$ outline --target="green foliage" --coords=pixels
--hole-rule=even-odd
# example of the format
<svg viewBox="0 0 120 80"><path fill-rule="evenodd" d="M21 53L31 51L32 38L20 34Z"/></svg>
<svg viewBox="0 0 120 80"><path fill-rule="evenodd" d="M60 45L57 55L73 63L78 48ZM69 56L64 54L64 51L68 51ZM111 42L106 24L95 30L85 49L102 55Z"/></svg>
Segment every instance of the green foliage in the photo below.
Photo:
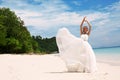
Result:
<svg viewBox="0 0 120 80"><path fill-rule="evenodd" d="M19 16L18 18L15 13L8 8L0 8L0 53L26 53L33 52L35 48L34 49L35 45L34 44L35 42L33 40L29 32L26 27L25 25L24 27L24 21L21 20ZM37 44L36 42L36 46L37 48ZM32 43L33 41L34 43Z"/></svg>
<svg viewBox="0 0 120 80"><path fill-rule="evenodd" d="M56 42L56 38L55 37L49 38L43 38L40 36L33 36L33 39L38 42L39 50L42 52L50 53L55 51L59 51L58 50Z"/></svg>
<svg viewBox="0 0 120 80"><path fill-rule="evenodd" d="M37 54L39 53L41 54L50 53L58 50L57 47L55 37L49 38L43 38L40 36L33 36L32 38L29 32L24 24L24 22L19 16L18 18L16 14L14 14L16 13L12 11L8 8L0 8L0 53L28 53L33 52Z"/></svg>
<svg viewBox="0 0 120 80"><path fill-rule="evenodd" d="M5 39L6 35L6 30L4 26L0 24L0 46L4 46L6 43L6 37Z"/></svg>
<svg viewBox="0 0 120 80"><path fill-rule="evenodd" d="M6 52L12 53L16 53L17 52L21 49L21 45L17 39L13 38L10 38L6 39Z"/></svg>

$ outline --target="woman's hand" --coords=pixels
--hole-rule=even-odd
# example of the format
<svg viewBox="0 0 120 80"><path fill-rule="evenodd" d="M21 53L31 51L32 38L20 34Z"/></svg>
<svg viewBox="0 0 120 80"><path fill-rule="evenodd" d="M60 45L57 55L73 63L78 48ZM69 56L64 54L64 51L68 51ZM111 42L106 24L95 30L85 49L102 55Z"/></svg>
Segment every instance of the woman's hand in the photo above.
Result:
<svg viewBox="0 0 120 80"><path fill-rule="evenodd" d="M86 15L83 19L84 22L86 19Z"/></svg>
<svg viewBox="0 0 120 80"><path fill-rule="evenodd" d="M86 20L85 18L85 22L89 22Z"/></svg>

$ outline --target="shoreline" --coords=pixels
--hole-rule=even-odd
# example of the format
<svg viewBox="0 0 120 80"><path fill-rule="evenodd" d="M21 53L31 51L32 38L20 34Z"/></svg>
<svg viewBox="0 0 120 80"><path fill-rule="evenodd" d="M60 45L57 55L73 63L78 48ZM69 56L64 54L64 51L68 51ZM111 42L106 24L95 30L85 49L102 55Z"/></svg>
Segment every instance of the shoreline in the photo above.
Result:
<svg viewBox="0 0 120 80"><path fill-rule="evenodd" d="M102 47L92 48L95 49L102 49L107 48L105 49L110 48L120 48L120 46L113 46L109 47Z"/></svg>

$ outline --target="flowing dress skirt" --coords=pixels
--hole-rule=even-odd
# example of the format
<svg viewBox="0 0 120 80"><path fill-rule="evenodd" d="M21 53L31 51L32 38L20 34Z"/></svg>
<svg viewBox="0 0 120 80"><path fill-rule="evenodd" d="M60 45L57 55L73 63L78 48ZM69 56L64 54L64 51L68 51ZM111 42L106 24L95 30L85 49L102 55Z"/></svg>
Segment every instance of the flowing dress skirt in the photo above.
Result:
<svg viewBox="0 0 120 80"><path fill-rule="evenodd" d="M96 65L96 61L94 53L92 49L92 48L88 42L83 40L82 38L78 38L72 35L66 28L63 28L59 30L56 37L56 40L59 51L60 56L64 61L66 64L66 68L67 66L68 71L72 71L87 72L95 72L97 69Z"/></svg>

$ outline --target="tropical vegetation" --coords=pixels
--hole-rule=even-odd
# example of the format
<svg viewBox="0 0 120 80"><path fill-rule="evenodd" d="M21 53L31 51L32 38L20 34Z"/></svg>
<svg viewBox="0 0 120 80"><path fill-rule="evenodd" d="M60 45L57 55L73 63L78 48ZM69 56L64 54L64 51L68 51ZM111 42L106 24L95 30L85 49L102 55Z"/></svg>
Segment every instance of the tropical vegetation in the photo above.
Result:
<svg viewBox="0 0 120 80"><path fill-rule="evenodd" d="M27 30L27 26L24 25L24 21L19 17L18 18L14 11L12 11L8 8L0 8L0 53L12 53L10 54L15 53L29 53L33 52L34 53L42 53L40 52L50 53L56 51L57 51L57 47L55 39L55 37L49 38L43 38L40 36L31 36L30 32Z"/></svg>

